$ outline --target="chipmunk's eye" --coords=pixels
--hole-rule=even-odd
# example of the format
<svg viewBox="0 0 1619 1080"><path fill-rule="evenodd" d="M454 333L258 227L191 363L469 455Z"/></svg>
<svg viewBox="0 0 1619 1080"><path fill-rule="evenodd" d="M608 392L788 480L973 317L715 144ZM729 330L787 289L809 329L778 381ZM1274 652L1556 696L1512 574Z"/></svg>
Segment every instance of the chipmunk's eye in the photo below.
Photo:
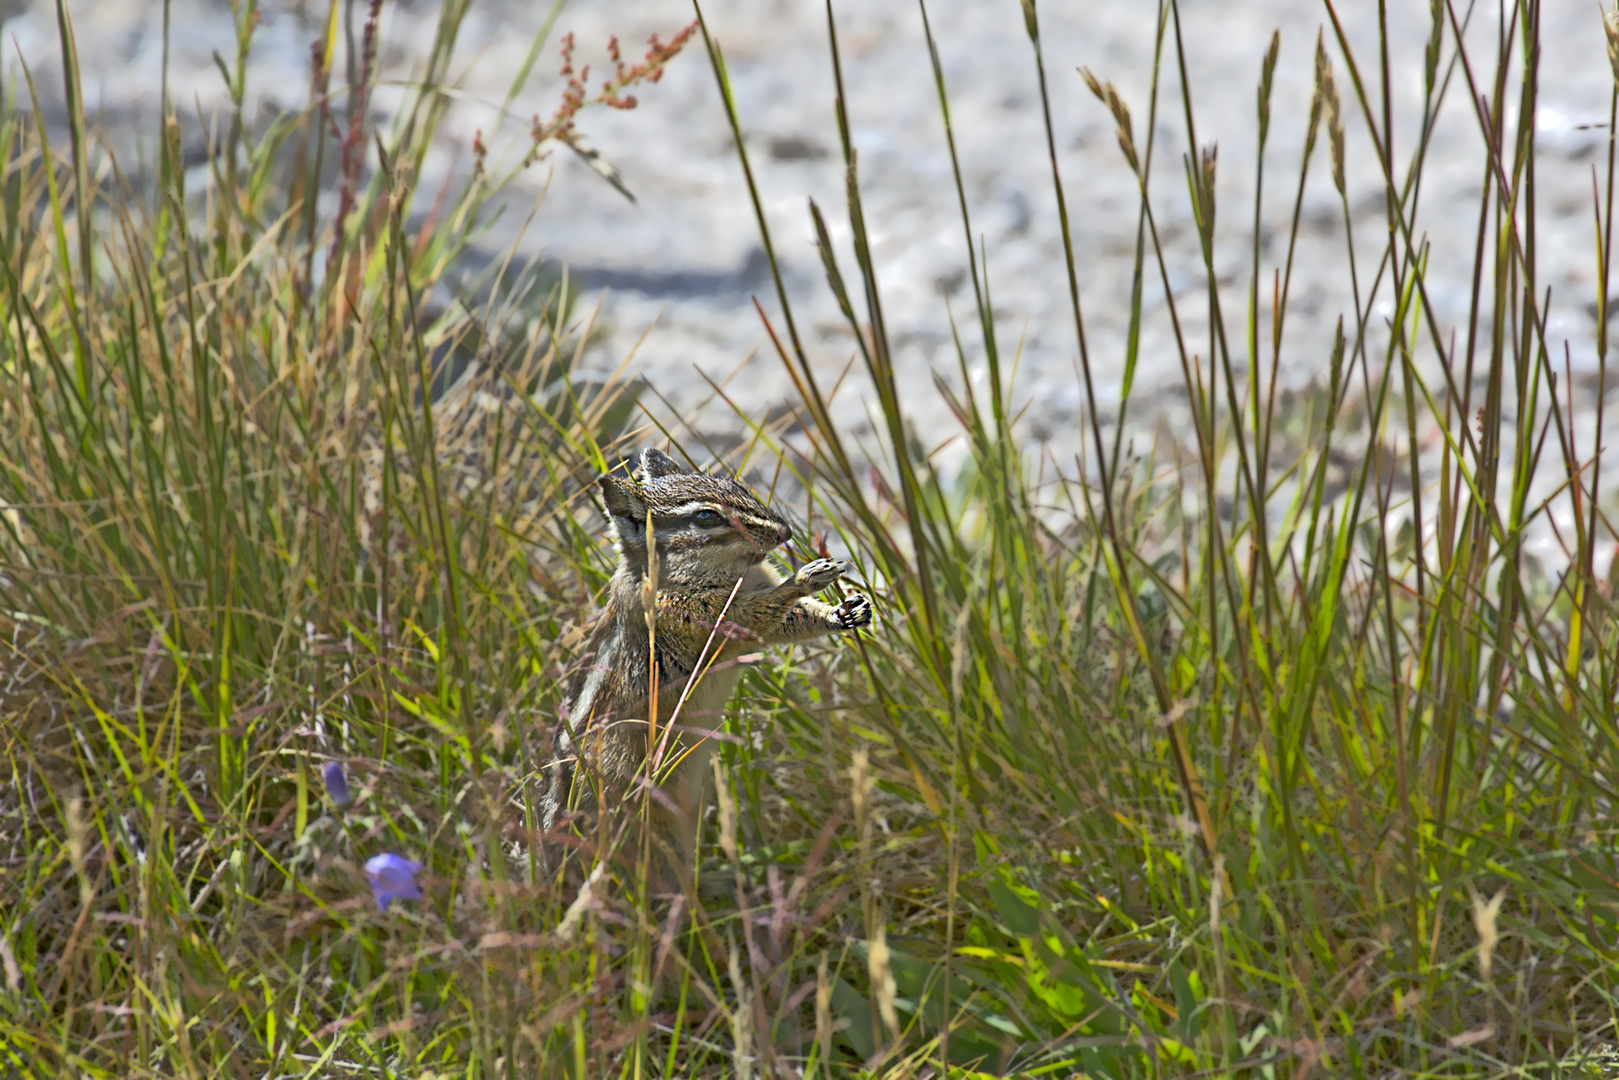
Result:
<svg viewBox="0 0 1619 1080"><path fill-rule="evenodd" d="M724 524L724 516L713 510L705 509L694 513L693 520L698 526L707 527L714 527Z"/></svg>

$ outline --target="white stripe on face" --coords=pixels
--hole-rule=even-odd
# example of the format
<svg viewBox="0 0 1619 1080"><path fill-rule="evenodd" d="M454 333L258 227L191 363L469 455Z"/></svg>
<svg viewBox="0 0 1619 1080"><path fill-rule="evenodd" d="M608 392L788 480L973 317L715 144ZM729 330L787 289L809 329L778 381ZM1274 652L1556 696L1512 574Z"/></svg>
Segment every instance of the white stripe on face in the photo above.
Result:
<svg viewBox="0 0 1619 1080"><path fill-rule="evenodd" d="M664 510L654 511L660 515L675 518L687 517L702 510L712 510L724 516L725 512L720 506L711 501L692 501Z"/></svg>

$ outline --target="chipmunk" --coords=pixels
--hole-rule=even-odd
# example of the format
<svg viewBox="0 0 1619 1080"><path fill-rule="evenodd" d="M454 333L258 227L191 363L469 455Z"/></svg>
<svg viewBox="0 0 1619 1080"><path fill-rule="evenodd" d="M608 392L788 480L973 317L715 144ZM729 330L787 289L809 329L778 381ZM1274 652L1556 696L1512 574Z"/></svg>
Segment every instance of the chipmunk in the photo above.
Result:
<svg viewBox="0 0 1619 1080"><path fill-rule="evenodd" d="M788 580L766 560L769 552L792 538L789 524L738 481L683 469L662 451L645 449L628 472L623 465L596 480L619 560L604 607L585 648L585 664L570 681L555 733L542 809L545 833L552 833L568 809L597 809L622 803L648 774L648 753L663 767L679 761L650 808L662 838L678 845L674 853L690 865L696 830L696 812L712 747L700 732L717 728L742 671L735 658L764 644L790 643L867 627L874 615L868 598L853 594L835 606L810 596L833 585L852 568L849 562L825 558L808 562ZM654 724L657 736L649 748L648 733ZM670 815L666 801L680 810Z"/></svg>

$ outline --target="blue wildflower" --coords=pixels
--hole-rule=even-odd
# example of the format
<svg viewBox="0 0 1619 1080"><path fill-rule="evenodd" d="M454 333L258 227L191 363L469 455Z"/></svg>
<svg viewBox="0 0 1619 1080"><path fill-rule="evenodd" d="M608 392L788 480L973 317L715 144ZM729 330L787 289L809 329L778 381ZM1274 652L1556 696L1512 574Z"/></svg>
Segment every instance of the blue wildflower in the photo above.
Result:
<svg viewBox="0 0 1619 1080"><path fill-rule="evenodd" d="M364 866L365 875L372 889L380 911L385 912L393 900L413 900L422 898L422 889L414 878L423 869L419 863L393 853L383 853L370 858Z"/></svg>
<svg viewBox="0 0 1619 1080"><path fill-rule="evenodd" d="M329 761L322 766L321 771L326 789L334 804L339 807L347 806L352 800L342 764L337 761Z"/></svg>

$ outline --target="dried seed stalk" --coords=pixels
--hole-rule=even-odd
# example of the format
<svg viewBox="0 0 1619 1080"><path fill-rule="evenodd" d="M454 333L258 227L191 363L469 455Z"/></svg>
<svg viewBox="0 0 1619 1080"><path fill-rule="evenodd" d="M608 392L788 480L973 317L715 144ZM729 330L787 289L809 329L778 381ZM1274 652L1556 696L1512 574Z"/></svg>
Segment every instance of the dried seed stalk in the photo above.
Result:
<svg viewBox="0 0 1619 1080"><path fill-rule="evenodd" d="M1344 130L1341 114L1341 103L1331 63L1324 46L1324 39L1319 36L1316 57L1316 74L1315 97L1325 114L1331 149L1333 182L1341 197L1346 191L1344 173Z"/></svg>
<svg viewBox="0 0 1619 1080"><path fill-rule="evenodd" d="M1087 68L1079 68L1079 72L1090 90L1108 109L1115 120L1118 143L1133 171L1140 175L1140 167L1134 139L1131 112L1114 85L1109 81L1101 81Z"/></svg>

